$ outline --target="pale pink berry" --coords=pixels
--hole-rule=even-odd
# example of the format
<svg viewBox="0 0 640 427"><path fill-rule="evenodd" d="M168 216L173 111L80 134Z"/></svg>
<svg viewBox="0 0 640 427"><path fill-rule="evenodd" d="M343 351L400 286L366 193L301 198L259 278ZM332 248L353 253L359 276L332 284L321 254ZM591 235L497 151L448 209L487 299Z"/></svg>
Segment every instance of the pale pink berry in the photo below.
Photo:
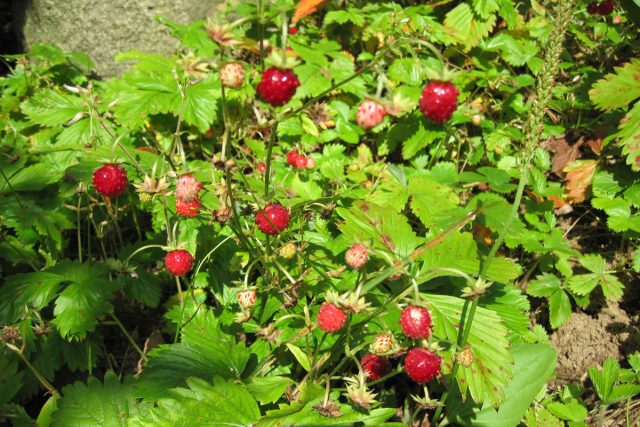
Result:
<svg viewBox="0 0 640 427"><path fill-rule="evenodd" d="M369 130L381 124L386 114L386 110L384 106L375 101L369 100L364 100L359 106L356 115L356 119L359 125L365 130Z"/></svg>
<svg viewBox="0 0 640 427"><path fill-rule="evenodd" d="M245 78L245 72L244 68L241 64L234 62L230 63L227 63L223 65L220 71L220 76L222 84L226 87L236 89L242 86Z"/></svg>
<svg viewBox="0 0 640 427"><path fill-rule="evenodd" d="M256 302L257 296L256 292L253 290L245 290L237 292L237 296L238 302L241 308L248 309L254 306Z"/></svg>
<svg viewBox="0 0 640 427"><path fill-rule="evenodd" d="M176 188L176 197L180 199L184 202L188 203L196 199L198 196L199 191L203 188L203 184L201 183L190 174L186 174L179 177Z"/></svg>
<svg viewBox="0 0 640 427"><path fill-rule="evenodd" d="M315 160L312 158L307 158L306 168L308 169L312 169L315 168Z"/></svg>
<svg viewBox="0 0 640 427"><path fill-rule="evenodd" d="M384 333L380 333L375 336L370 346L372 353L380 355L383 355L389 352L393 347L393 338L390 334Z"/></svg>
<svg viewBox="0 0 640 427"><path fill-rule="evenodd" d="M345 254L345 261L351 268L356 269L360 269L368 262L369 256L367 248L361 243L356 243L347 250Z"/></svg>

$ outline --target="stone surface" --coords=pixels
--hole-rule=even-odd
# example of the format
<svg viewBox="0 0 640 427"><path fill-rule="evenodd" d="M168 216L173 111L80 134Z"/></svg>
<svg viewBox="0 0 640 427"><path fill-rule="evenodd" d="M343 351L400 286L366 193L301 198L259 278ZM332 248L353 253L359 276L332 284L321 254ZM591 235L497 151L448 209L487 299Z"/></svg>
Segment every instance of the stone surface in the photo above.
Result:
<svg viewBox="0 0 640 427"><path fill-rule="evenodd" d="M167 28L153 18L159 15L180 23L187 23L208 17L212 17L225 1L221 0L67 0L13 0L14 16L17 22L16 29L20 32L25 50L37 43L55 44L67 51L77 51L87 53L96 64L98 74L104 77L108 77L121 74L130 65L114 62L114 56L120 52L130 50L138 50L167 54L175 51L178 41L171 36Z"/></svg>

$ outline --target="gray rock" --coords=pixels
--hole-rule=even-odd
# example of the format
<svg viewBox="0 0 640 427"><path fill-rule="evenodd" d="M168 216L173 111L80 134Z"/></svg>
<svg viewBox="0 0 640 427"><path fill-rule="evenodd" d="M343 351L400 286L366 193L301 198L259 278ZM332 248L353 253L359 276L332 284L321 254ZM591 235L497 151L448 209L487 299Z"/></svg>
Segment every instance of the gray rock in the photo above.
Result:
<svg viewBox="0 0 640 427"><path fill-rule="evenodd" d="M223 0L45 0L14 0L14 13L25 50L37 43L55 44L67 51L75 51L87 53L96 64L98 74L104 77L119 75L128 68L129 64L114 62L114 56L119 52L133 50L167 54L175 52L177 40L171 36L167 28L153 19L159 15L180 23L188 23L214 15L224 2Z"/></svg>

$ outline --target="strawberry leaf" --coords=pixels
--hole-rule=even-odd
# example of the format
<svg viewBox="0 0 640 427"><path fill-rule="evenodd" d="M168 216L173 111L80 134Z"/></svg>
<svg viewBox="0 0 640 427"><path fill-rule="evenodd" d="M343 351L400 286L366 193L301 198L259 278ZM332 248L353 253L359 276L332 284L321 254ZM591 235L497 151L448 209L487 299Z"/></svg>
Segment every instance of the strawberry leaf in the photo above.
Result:
<svg viewBox="0 0 640 427"><path fill-rule="evenodd" d="M111 370L105 374L104 384L94 377L89 377L87 383L77 382L63 388L62 393L63 397L58 403L58 408L53 414L53 421L52 426L86 427L111 426L127 426L127 418L137 413L135 398L133 398L131 392L133 384L132 377L128 377L123 385L118 378Z"/></svg>
<svg viewBox="0 0 640 427"><path fill-rule="evenodd" d="M150 352L150 360L142 372L140 380L136 388L136 395L148 400L153 400L170 397L169 390L174 387L183 386L187 377L211 378L214 374L223 378L236 379L240 377L249 359L250 352L242 343L237 343L235 337L224 333L220 328L220 324L211 311L201 311L183 328L183 338L181 343L168 345L162 345Z"/></svg>
<svg viewBox="0 0 640 427"><path fill-rule="evenodd" d="M640 66L640 59L631 59L631 61L622 67L615 67L615 73L606 75L604 79L598 81L589 92L591 99L598 108L608 111L625 107L635 100L640 97Z"/></svg>
<svg viewBox="0 0 640 427"><path fill-rule="evenodd" d="M245 386L224 379L219 376L214 376L212 384L200 378L191 377L186 379L186 384L189 388L177 388L167 391L167 397L157 402L156 406L152 407L129 420L128 426L132 427L155 426L159 427L190 426L253 426L260 416L260 411L256 401Z"/></svg>
<svg viewBox="0 0 640 427"><path fill-rule="evenodd" d="M461 366L455 376L463 396L469 391L475 403L481 403L487 400L494 406L498 406L505 398L505 390L511 375L513 364L513 357L509 350L509 341L507 337L507 331L496 312L482 307L478 307L469 333L468 344L474 355L474 359L471 365L467 367ZM465 300L451 296L431 294L423 294L432 315L434 337L452 342L456 342L458 338L460 318L463 308L467 304ZM450 370L455 351L455 345L445 356L444 368Z"/></svg>

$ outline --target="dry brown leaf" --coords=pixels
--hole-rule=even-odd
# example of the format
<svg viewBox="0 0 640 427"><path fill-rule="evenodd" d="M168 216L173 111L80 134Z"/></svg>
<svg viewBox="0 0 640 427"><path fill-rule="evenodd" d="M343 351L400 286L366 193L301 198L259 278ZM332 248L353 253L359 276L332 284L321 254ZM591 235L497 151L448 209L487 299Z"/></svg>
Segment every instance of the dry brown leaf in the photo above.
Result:
<svg viewBox="0 0 640 427"><path fill-rule="evenodd" d="M587 146L597 155L600 155L601 152L603 147L603 142L604 142L602 138L598 138L596 139L591 139L586 142Z"/></svg>
<svg viewBox="0 0 640 427"><path fill-rule="evenodd" d="M597 161L593 160L587 160L583 161L576 161L563 171L567 172L566 178L567 182L566 187L566 200L571 203L579 203L584 201L587 190L591 184L597 165Z"/></svg>
<svg viewBox="0 0 640 427"><path fill-rule="evenodd" d="M316 12L329 1L327 0L301 0L297 5L292 19L292 23L295 24L303 18Z"/></svg>
<svg viewBox="0 0 640 427"><path fill-rule="evenodd" d="M542 147L550 151L554 154L552 160L552 171L556 174L561 176L561 172L570 164L579 158L579 147L584 143L584 139L580 138L575 144L571 145L568 144L565 137L553 137L542 143Z"/></svg>

